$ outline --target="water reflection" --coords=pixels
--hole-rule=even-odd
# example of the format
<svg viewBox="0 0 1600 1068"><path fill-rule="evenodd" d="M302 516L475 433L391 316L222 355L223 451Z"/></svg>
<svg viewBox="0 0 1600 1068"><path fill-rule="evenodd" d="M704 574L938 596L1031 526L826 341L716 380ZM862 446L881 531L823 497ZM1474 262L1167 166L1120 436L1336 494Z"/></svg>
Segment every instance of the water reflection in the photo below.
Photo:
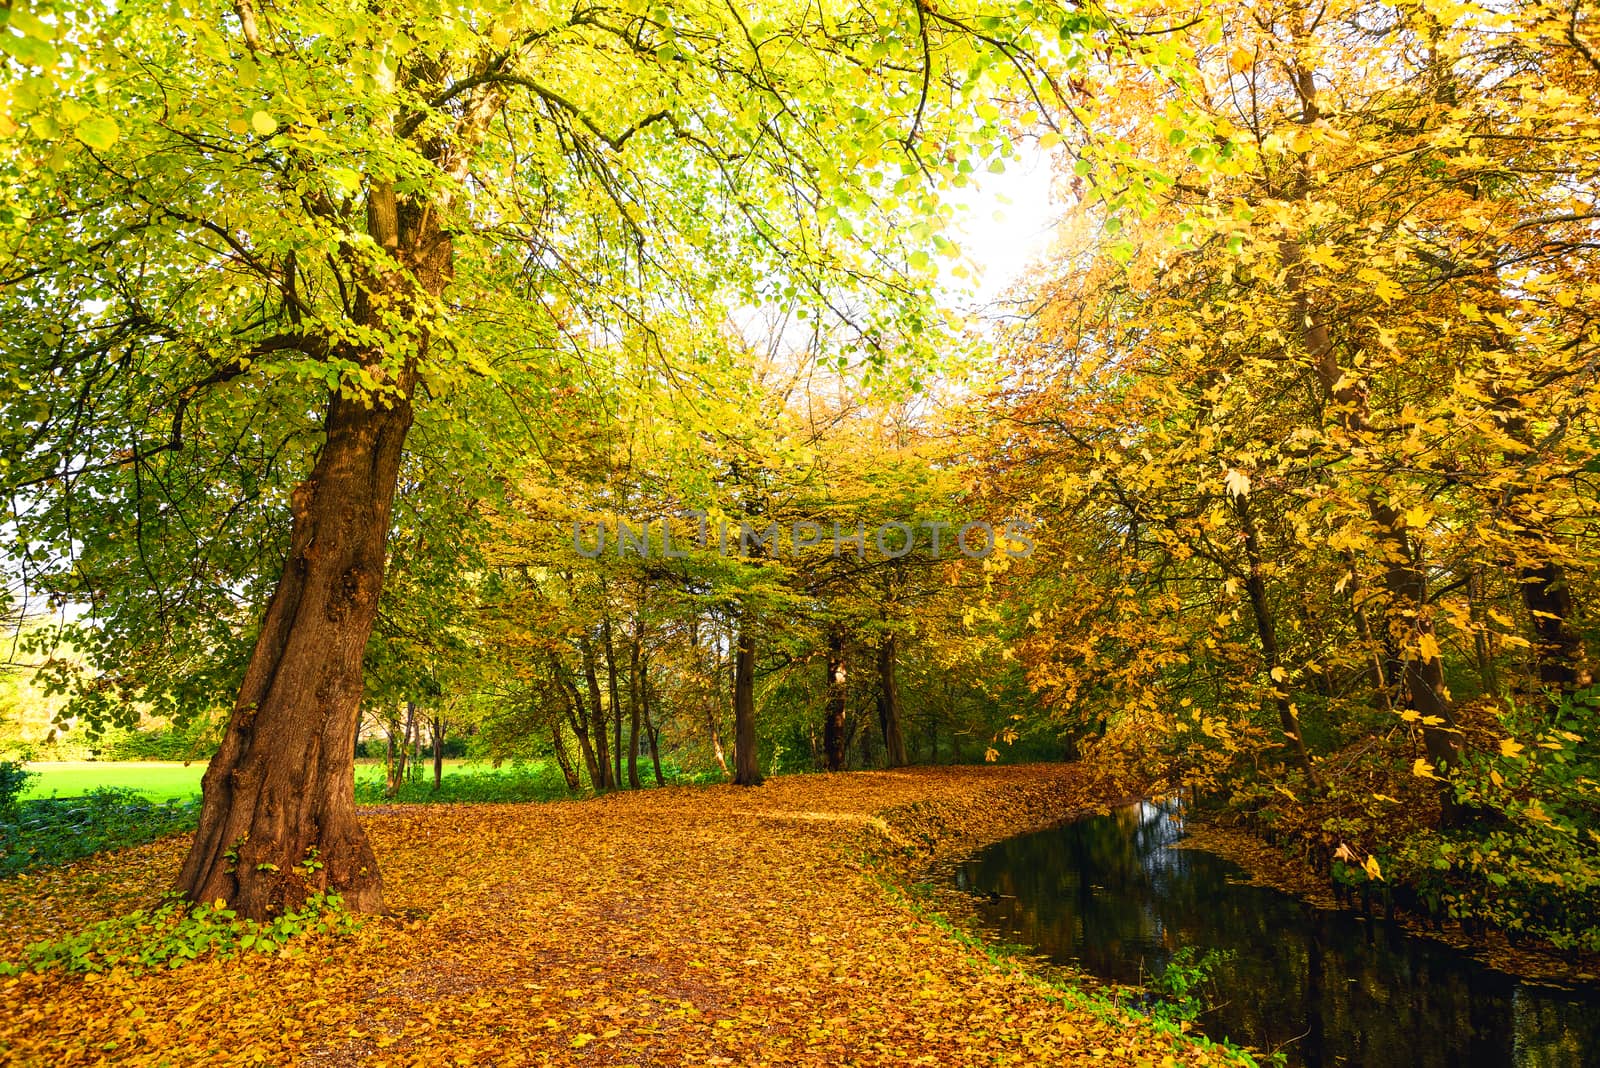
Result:
<svg viewBox="0 0 1600 1068"><path fill-rule="evenodd" d="M1234 951L1215 973L1226 1000L1200 1022L1207 1032L1269 1050L1284 1047L1293 1064L1387 1066L1479 1065L1564 1066L1600 1065L1600 998L1594 990L1572 993L1524 984L1487 969L1448 947L1387 924L1311 907L1288 894L1243 884L1240 868L1208 852L1170 848L1183 834L1181 818L1164 806L1142 803L995 845L961 868L958 883L984 896L979 905L1002 934L1105 978L1135 984L1159 970L1181 945Z"/></svg>

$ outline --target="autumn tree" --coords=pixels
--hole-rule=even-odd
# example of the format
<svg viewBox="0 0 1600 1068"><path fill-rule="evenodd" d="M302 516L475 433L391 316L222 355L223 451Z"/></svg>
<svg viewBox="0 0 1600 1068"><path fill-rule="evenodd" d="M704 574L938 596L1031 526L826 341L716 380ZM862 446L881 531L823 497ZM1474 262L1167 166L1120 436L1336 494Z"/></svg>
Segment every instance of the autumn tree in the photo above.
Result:
<svg viewBox="0 0 1600 1068"><path fill-rule="evenodd" d="M454 424L455 462L467 469L497 458L526 411L566 384L597 338L661 336L654 323L694 323L705 306L804 296L864 337L913 336L925 317L920 283L939 186L1011 150L990 109L969 105L1008 86L1048 95L1051 82L1030 57L1035 30L1078 32L1085 24L1074 8L938 10L867 3L830 13L680 3L656 8L492 6L446 11L403 4L375 12L338 3L53 9L17 25L5 163L13 177L4 240L6 487L41 583L94 604L107 625L100 663L189 619L200 597L175 613L142 614L151 570L108 566L151 554L153 532L179 511L202 521L172 528L160 555L199 561L249 527L283 570L220 561L207 595L238 597L237 576L255 575L257 593L224 619L252 619L231 723L206 779L201 822L179 883L193 899L225 899L247 916L267 915L325 887L363 911L381 908L381 876L352 804L351 767L365 647L380 605L395 493L414 429ZM656 349L663 375L691 371L694 356ZM308 876L300 862L314 849L322 864Z"/></svg>

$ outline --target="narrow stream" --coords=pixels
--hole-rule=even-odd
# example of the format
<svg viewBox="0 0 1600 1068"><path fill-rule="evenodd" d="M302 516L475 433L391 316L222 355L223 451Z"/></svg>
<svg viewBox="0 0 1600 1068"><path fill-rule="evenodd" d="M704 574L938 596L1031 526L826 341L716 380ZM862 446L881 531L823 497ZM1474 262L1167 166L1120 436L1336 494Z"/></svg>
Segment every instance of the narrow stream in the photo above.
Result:
<svg viewBox="0 0 1600 1068"><path fill-rule="evenodd" d="M1574 992L1534 985L1486 968L1465 954L1386 922L1315 908L1284 892L1246 884L1240 867L1211 853L1171 847L1183 834L1181 819L1164 806L1144 802L996 844L962 865L957 884L979 896L979 907L999 935L1109 980L1134 984L1161 970L1178 947L1232 951L1213 973L1222 1002L1199 1021L1205 1033L1265 1050L1285 1049L1291 1064L1311 1066L1600 1066L1600 993L1593 986Z"/></svg>

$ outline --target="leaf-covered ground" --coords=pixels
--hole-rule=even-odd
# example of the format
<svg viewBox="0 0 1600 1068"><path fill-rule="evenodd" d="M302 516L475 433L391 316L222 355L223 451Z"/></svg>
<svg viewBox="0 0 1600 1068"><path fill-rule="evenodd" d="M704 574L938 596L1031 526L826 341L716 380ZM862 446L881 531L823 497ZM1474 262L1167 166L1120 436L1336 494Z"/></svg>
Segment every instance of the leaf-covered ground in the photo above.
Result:
<svg viewBox="0 0 1600 1068"><path fill-rule="evenodd" d="M1220 1062L1222 1054L1174 1042L1141 1021L1117 1020L1017 969L995 964L917 912L883 879L884 860L903 870L1056 816L1114 799L1076 767L938 769L785 778L751 791L731 787L667 789L554 804L400 806L367 811L394 916L368 923L351 939L305 943L300 956L205 961L148 976L28 974L4 981L7 1012L0 1021L0 1061L19 1064L619 1064L1143 1064ZM153 899L171 880L186 842L171 840L0 884L0 959L17 959L27 942L60 936Z"/></svg>

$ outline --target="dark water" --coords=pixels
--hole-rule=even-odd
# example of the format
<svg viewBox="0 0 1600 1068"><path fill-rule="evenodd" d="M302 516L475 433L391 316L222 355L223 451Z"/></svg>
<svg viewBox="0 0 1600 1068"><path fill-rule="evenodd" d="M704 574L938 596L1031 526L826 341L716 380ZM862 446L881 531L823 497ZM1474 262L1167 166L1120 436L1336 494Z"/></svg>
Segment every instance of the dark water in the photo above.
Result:
<svg viewBox="0 0 1600 1068"><path fill-rule="evenodd" d="M1385 1066L1600 1066L1600 990L1571 992L1528 984L1485 968L1462 953L1389 924L1344 912L1316 909L1285 893L1241 883L1245 873L1229 861L1202 851L1170 848L1182 833L1181 821L1161 806L1144 803L999 843L965 864L957 875L960 886L988 897L979 904L1000 934L1107 979L1133 984L1161 970L1176 948L1232 950L1214 973L1221 1003L1199 1021L1205 1033L1265 1050L1285 1049L1291 1064Z"/></svg>

